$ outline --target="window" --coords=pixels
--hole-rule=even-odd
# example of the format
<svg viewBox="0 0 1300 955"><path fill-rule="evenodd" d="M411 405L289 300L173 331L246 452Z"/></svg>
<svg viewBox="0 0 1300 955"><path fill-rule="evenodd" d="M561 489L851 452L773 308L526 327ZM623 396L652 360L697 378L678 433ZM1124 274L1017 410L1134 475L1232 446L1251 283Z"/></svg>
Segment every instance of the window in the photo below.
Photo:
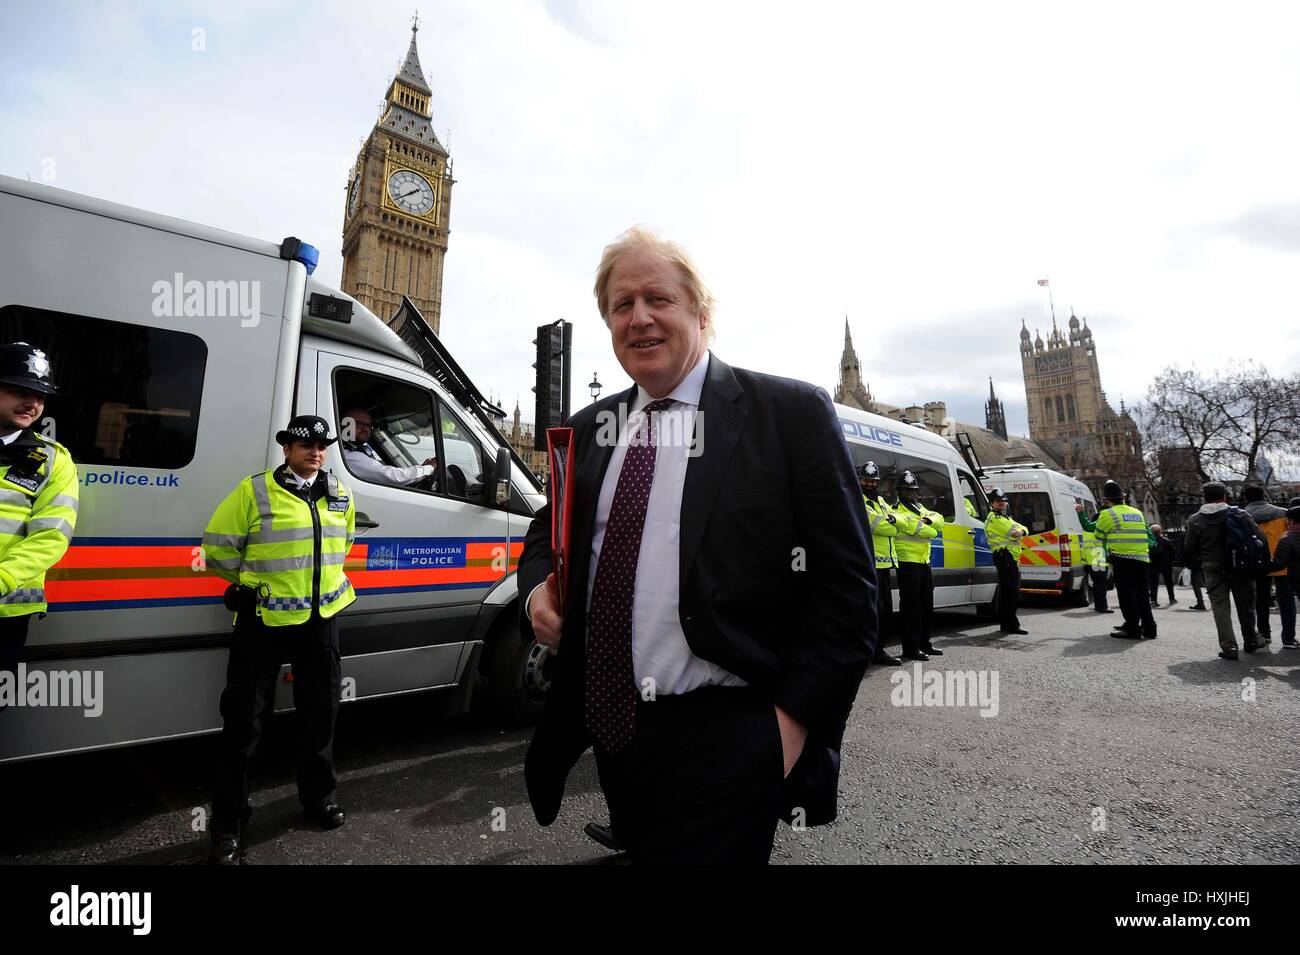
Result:
<svg viewBox="0 0 1300 955"><path fill-rule="evenodd" d="M0 342L24 341L44 350L52 366L51 378L61 394L48 398L44 418L53 421L55 431L48 432L43 421L33 426L68 447L77 463L170 469L181 469L194 457L208 346L197 335L15 305L0 306Z"/></svg>
<svg viewBox="0 0 1300 955"><path fill-rule="evenodd" d="M879 493L881 497L892 500L892 490L897 471L894 452L875 447L868 447L853 443L848 443L850 453L855 470L869 461L875 462L880 472Z"/></svg>
<svg viewBox="0 0 1300 955"><path fill-rule="evenodd" d="M1072 422L1076 421L1076 413L1073 395L1067 395L1066 400L1068 420Z"/></svg>
<svg viewBox="0 0 1300 955"><path fill-rule="evenodd" d="M961 493L964 499L969 502L975 508L975 517L982 522L988 514L988 503L981 486L972 477L965 472L958 470L958 480Z"/></svg>
<svg viewBox="0 0 1300 955"><path fill-rule="evenodd" d="M1049 494L1042 492L1010 492L1008 510L1012 519L1028 528L1030 534L1040 534L1055 528L1055 519Z"/></svg>
<svg viewBox="0 0 1300 955"><path fill-rule="evenodd" d="M446 486L448 495L477 503L484 503L484 490L483 481L488 468L483 448L472 432L450 413L446 405L440 401L439 405L442 416L442 443L445 456Z"/></svg>
<svg viewBox="0 0 1300 955"><path fill-rule="evenodd" d="M1082 502L1084 506L1084 514L1091 520L1095 522L1099 512L1095 503L1089 500L1084 499Z"/></svg>
<svg viewBox="0 0 1300 955"><path fill-rule="evenodd" d="M1062 423L1065 421L1065 417L1063 403L1061 396L1056 396L1055 400L1057 419L1057 423Z"/></svg>
<svg viewBox="0 0 1300 955"><path fill-rule="evenodd" d="M920 503L949 520L955 517L956 512L951 480L946 464L928 461L901 454L897 456L897 477L901 477L903 471L910 470L916 477L921 486ZM897 484L896 478L889 490L891 499L897 499Z"/></svg>
<svg viewBox="0 0 1300 955"><path fill-rule="evenodd" d="M343 439L340 450L349 473L370 482L428 492L441 488L439 471L428 477L399 474L398 470L437 462L437 424L433 394L415 385L355 370L340 370L336 376L336 407L339 417L338 432ZM378 472L361 458L367 458L392 471Z"/></svg>

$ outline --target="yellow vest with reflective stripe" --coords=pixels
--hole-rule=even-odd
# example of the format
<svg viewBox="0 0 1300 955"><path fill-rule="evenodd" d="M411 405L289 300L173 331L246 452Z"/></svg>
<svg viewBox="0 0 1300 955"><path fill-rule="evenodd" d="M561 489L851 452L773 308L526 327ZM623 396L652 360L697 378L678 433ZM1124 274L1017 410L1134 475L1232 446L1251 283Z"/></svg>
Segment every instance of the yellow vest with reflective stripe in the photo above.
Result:
<svg viewBox="0 0 1300 955"><path fill-rule="evenodd" d="M1149 562L1147 525L1140 511L1128 505L1116 504L1107 507L1097 518L1095 535L1111 557Z"/></svg>
<svg viewBox="0 0 1300 955"><path fill-rule="evenodd" d="M931 541L940 535L944 524L944 518L937 513L929 510L919 503L912 508L901 502L894 507L893 512L896 519L897 535L895 539L895 549L899 562L931 564ZM922 518L930 518L932 524L924 524Z"/></svg>
<svg viewBox="0 0 1300 955"><path fill-rule="evenodd" d="M1027 533L1027 528L1005 515L991 510L985 520L986 535L990 549L995 553L1000 550L1007 550L1015 560L1019 560L1023 549L1022 538L1016 538L1012 536L1012 532L1017 529Z"/></svg>
<svg viewBox="0 0 1300 955"><path fill-rule="evenodd" d="M344 572L344 562L355 535L355 502L349 489L339 481L334 494L320 497L313 504L281 484L275 472L263 472L245 479L218 505L203 535L206 567L220 577L253 589L264 585L270 592L259 597L257 612L267 626L287 626L308 621L314 605L322 618L329 618L352 603L356 596ZM329 481L331 472L320 471L315 481Z"/></svg>
<svg viewBox="0 0 1300 955"><path fill-rule="evenodd" d="M891 509L883 499L872 499L864 495L863 499L868 516L873 542L873 548L875 556L875 565L877 569L889 569L897 566L897 559L894 544L894 539L898 533L897 524L889 521Z"/></svg>
<svg viewBox="0 0 1300 955"><path fill-rule="evenodd" d="M14 617L47 611L48 607L45 591L46 572L63 557L74 534L79 502L79 488L77 470L66 447L35 432L25 431L7 450L11 457L0 462L0 617Z"/></svg>

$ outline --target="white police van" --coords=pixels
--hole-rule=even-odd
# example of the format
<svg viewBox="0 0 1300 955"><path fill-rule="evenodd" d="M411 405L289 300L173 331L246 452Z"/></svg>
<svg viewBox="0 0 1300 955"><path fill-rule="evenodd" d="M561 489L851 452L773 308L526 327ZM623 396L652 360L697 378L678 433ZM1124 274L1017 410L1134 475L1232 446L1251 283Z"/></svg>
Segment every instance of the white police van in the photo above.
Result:
<svg viewBox="0 0 1300 955"><path fill-rule="evenodd" d="M913 472L921 486L920 502L946 519L942 535L932 542L931 560L935 608L975 607L980 614L989 615L995 611L997 595L997 575L983 525L989 506L983 488L957 450L945 439L921 428L879 415L836 404L835 409L855 467L873 460L880 470L880 494L892 504L897 501L897 481L905 470ZM895 578L894 608L898 609Z"/></svg>
<svg viewBox="0 0 1300 955"><path fill-rule="evenodd" d="M47 574L50 614L32 625L23 669L27 684L50 686L77 673L102 680L102 710L93 718L76 706L18 705L0 717L0 762L209 732L219 729L231 616L221 603L225 582L205 571L199 542L212 509L242 478L284 462L273 435L296 413L312 413L337 423L350 408L365 408L377 422L372 446L394 466L437 457L440 472L422 486L394 487L364 481L348 471L338 444L330 449L327 465L352 487L357 500L357 538L345 567L359 598L340 618L344 698L359 699L441 688L445 711L464 710L479 676L508 711L524 718L537 712L545 695L548 652L518 637L515 566L527 528L544 498L533 477L496 430L476 389L408 302L397 321L403 337L350 297L311 278L316 251L296 240L261 241L7 177L0 177L0 340L32 342L48 354L60 397L49 401L42 429L69 448L80 470L81 503L75 538L65 558ZM277 711L291 708L287 667L278 686Z"/></svg>
<svg viewBox="0 0 1300 955"><path fill-rule="evenodd" d="M1095 534L1084 529L1074 504L1082 503L1086 517L1095 521L1099 512L1093 492L1081 481L1038 464L985 467L981 480L985 492L999 486L1008 497L1008 514L1028 529L1020 560L1021 592L1059 597L1075 605L1087 605L1091 599L1091 580L1087 572L1087 555L1096 543Z"/></svg>

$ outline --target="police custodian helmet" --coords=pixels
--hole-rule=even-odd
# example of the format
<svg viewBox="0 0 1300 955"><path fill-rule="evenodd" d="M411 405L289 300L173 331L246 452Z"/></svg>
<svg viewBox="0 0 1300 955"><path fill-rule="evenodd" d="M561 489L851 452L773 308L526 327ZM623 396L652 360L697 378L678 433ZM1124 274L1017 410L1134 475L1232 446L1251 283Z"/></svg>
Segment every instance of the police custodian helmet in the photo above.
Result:
<svg viewBox="0 0 1300 955"><path fill-rule="evenodd" d="M920 486L916 476L910 470L904 471L898 485L901 490L919 490Z"/></svg>
<svg viewBox="0 0 1300 955"><path fill-rule="evenodd" d="M1008 501L1008 498L1000 487L993 487L988 495L989 501Z"/></svg>
<svg viewBox="0 0 1300 955"><path fill-rule="evenodd" d="M867 480L879 481L879 470L876 464L872 461L868 461L857 468L857 475L860 481Z"/></svg>
<svg viewBox="0 0 1300 955"><path fill-rule="evenodd" d="M57 390L51 380L51 365L43 351L25 342L15 342L8 344L0 345L0 384L8 384L46 395L58 395Z"/></svg>

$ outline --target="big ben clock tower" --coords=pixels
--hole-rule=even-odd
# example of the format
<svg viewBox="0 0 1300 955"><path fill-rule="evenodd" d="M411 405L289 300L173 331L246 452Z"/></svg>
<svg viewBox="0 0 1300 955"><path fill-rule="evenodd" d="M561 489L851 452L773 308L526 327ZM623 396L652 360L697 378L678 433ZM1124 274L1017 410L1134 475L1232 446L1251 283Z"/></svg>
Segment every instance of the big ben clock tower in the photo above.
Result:
<svg viewBox="0 0 1300 955"><path fill-rule="evenodd" d="M385 321L392 318L406 294L415 304L439 333L444 261L448 245L450 200L453 183L450 154L438 140L431 125L431 90L420 67L416 41L418 21L412 24L412 36L404 63L390 83L380 117L360 151L350 175L345 202L342 288Z"/></svg>

